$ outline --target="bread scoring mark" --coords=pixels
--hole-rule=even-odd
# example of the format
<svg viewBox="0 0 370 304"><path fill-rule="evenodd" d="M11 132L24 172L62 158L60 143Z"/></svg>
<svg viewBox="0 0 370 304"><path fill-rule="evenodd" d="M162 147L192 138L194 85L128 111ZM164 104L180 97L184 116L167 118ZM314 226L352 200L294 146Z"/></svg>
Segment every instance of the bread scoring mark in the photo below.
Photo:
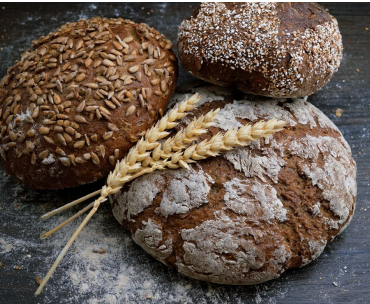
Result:
<svg viewBox="0 0 370 304"><path fill-rule="evenodd" d="M299 169L303 171L307 177L311 179L313 185L317 185L323 192L323 198L329 202L330 208L339 219L325 219L330 227L334 229L338 229L339 225L347 221L350 213L353 207L353 199L357 196L356 175L356 167L352 160L350 151L335 138L326 136L314 137L307 134L304 138L292 141L288 149L293 155L297 155L302 159L298 164ZM316 165L320 154L323 157L324 165L322 168Z"/></svg>
<svg viewBox="0 0 370 304"><path fill-rule="evenodd" d="M266 183L266 176L276 183L278 182L278 175L281 168L285 163L284 159L279 156L272 150L264 148L262 151L267 151L266 156L255 155L248 150L241 148L240 148L230 151L222 155L229 161L229 162L233 164L234 168L244 173L246 177L257 177Z"/></svg>
<svg viewBox="0 0 370 304"><path fill-rule="evenodd" d="M205 59L211 63L217 62L233 70L239 68L248 72L256 71L261 72L269 84L261 90L272 96L287 96L293 94L306 84L311 86L312 78L319 74L328 79L337 71L342 58L342 43L337 22L333 16L329 21L315 27L306 29L302 32L294 31L290 33L287 29L279 34L279 30L281 21L278 14L275 3L246 3L235 5L231 11L224 3L202 3L196 16L183 21L180 27L178 37L181 52L188 56L192 55L196 57L196 68L200 70ZM322 83L318 80L312 85L316 86L315 91L327 82ZM305 72L301 69L305 61L310 67ZM285 67L283 63L289 55L289 65ZM189 72L197 74L197 70Z"/></svg>
<svg viewBox="0 0 370 304"><path fill-rule="evenodd" d="M131 221L135 221L133 218L152 205L153 201L158 193L164 188L163 195L160 206L154 211L165 217L175 214L183 214L187 212L192 208L196 208L205 203L208 203L207 196L210 190L208 183L212 183L211 179L205 175L201 168L199 171L182 169L177 170L165 170L151 173L134 180L131 184L129 190L124 192L119 192L113 195L118 203L113 208L113 214L120 223L125 220ZM164 174L172 181L167 184Z"/></svg>
<svg viewBox="0 0 370 304"><path fill-rule="evenodd" d="M270 184L263 184L254 179L240 180L234 177L231 181L224 183L225 192L224 199L226 207L227 208L232 210L238 214L247 216L248 220L256 222L264 221L270 223L276 220L283 223L287 218L286 216L287 212L282 203L278 198L276 190Z"/></svg>
<svg viewBox="0 0 370 304"><path fill-rule="evenodd" d="M167 239L163 242L162 231L162 226L155 224L150 218L147 222L143 221L142 223L144 227L143 229L137 229L135 233L132 236L133 240L146 251L160 261L165 264L166 264L164 260L172 253L172 239Z"/></svg>
<svg viewBox="0 0 370 304"><path fill-rule="evenodd" d="M289 108L292 113L299 123L304 125L309 123L311 129L317 126L315 119L317 119L320 127L323 128L329 128L340 132L338 128L335 125L327 116L314 106L308 102L303 99L293 99L294 102L283 104Z"/></svg>
<svg viewBox="0 0 370 304"><path fill-rule="evenodd" d="M309 249L311 253L311 256L310 261L314 260L315 259L320 256L320 255L323 251L327 243L325 240L321 239L317 240L308 240Z"/></svg>
<svg viewBox="0 0 370 304"><path fill-rule="evenodd" d="M278 277L283 270L282 264L290 258L290 253L286 251L284 246L280 246L284 240L279 236L277 236L274 244L275 249L271 257L267 258L263 249L257 245L253 239L255 235L254 229L244 222L248 219L242 216L235 219L230 218L222 211L218 211L214 213L215 219L206 221L195 228L191 229L182 229L181 236L184 241L183 248L185 253L182 258L178 256L176 264L180 272L188 276L217 283L236 284L253 284ZM269 264L266 270L258 271L262 266Z"/></svg>
<svg viewBox="0 0 370 304"><path fill-rule="evenodd" d="M208 183L211 180L205 176L203 170L199 169L198 172L192 169L190 170L182 169L175 173L170 174L173 178L168 186L166 186L166 190L164 191L160 206L155 211L165 217L175 214L182 214L186 213L191 209L196 208L208 202L207 196L210 190Z"/></svg>
<svg viewBox="0 0 370 304"><path fill-rule="evenodd" d="M113 195L117 202L112 209L113 213L117 220L121 223L125 220L136 221L131 218L137 215L150 206L151 206L154 199L157 194L160 190L160 185L163 187L165 184L165 180L162 176L164 172L154 172L154 173L146 175L138 179L136 179L132 182L128 191L123 192L119 192Z"/></svg>

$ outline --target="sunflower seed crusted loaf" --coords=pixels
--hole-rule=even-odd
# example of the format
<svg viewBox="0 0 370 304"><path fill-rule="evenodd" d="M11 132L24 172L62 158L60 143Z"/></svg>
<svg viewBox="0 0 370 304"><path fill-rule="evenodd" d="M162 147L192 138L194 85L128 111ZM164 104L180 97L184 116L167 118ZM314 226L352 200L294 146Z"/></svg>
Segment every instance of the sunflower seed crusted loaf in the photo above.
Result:
<svg viewBox="0 0 370 304"><path fill-rule="evenodd" d="M154 29L145 24L137 24L128 20L92 18L64 25L56 31L33 42L34 50L29 50L24 53L20 61L10 68L0 84L0 160L7 172L32 188L63 188L75 186L96 180L104 176L112 169L117 159L121 159L146 130L154 124L163 113L174 90L178 75L177 60L172 49L172 43Z"/></svg>
<svg viewBox="0 0 370 304"><path fill-rule="evenodd" d="M356 189L356 164L352 158L350 148L338 129L323 113L303 99L275 99L252 96L232 96L231 92L217 87L197 87L196 91L203 96L203 104L193 112L196 117L212 109L221 108L215 126L210 129L212 135L252 122L274 118L285 120L289 125L282 131L274 134L272 138L254 143L248 147L236 149L221 156L199 161L191 165L191 170L166 170L142 176L111 197L113 212L117 220L132 233L133 240L158 260L167 265L177 267L179 272L196 279L226 284L255 284L276 278L287 269L304 266L319 256L327 244L350 223L355 207ZM173 98L182 98L180 93Z"/></svg>
<svg viewBox="0 0 370 304"><path fill-rule="evenodd" d="M252 94L275 97L297 97L311 95L327 83L339 67L342 57L342 41L336 19L315 3L252 3L204 3L193 11L192 16L182 22L179 30L178 41L179 57L184 68L196 77L220 86L235 86L243 92Z"/></svg>

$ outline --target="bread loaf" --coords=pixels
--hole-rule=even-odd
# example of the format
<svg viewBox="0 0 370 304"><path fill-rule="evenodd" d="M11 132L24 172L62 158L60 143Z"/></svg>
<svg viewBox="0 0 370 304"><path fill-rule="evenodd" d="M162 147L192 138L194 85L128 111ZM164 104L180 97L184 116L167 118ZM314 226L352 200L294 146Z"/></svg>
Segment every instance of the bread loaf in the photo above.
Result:
<svg viewBox="0 0 370 304"><path fill-rule="evenodd" d="M322 112L303 99L275 99L253 96L233 96L231 91L210 86L195 89L203 96L203 104L194 111L196 117L213 109L221 108L215 126L210 129L211 134L202 135L202 139L248 123L275 118L288 121L288 126L282 131L277 133L269 140L262 140L247 147L228 152L221 156L203 160L191 165L191 170L166 170L142 176L111 197L114 215L121 224L132 233L133 240L158 260L167 265L177 267L179 272L196 279L225 284L256 284L279 277L286 269L304 266L319 256L328 242L344 230L352 218L355 207L356 189L356 166L347 143L338 129ZM183 98L180 93L173 98ZM189 94L196 90L184 90Z"/></svg>
<svg viewBox="0 0 370 304"><path fill-rule="evenodd" d="M64 25L56 31L33 42L33 50L26 51L15 65L9 69L7 74L0 83L0 160L7 173L33 188L44 188L51 189L71 187L94 181L106 175L112 170L117 159L121 159L146 130L154 124L163 113L174 90L178 75L177 60L172 49L172 43L154 29L145 24L137 24L128 20L92 18Z"/></svg>
<svg viewBox="0 0 370 304"><path fill-rule="evenodd" d="M184 68L196 77L220 86L235 86L243 92L252 94L275 97L300 97L311 95L326 84L337 70L342 58L342 41L336 19L329 14L320 6L314 3L252 3L204 3L197 7L189 18L183 21L179 29L178 40L179 57Z"/></svg>

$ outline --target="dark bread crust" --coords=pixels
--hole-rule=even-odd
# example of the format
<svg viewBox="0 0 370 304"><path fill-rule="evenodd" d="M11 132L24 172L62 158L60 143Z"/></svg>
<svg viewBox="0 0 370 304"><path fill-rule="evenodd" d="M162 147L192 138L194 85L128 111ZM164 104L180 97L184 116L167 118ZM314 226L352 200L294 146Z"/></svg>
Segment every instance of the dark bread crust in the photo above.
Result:
<svg viewBox="0 0 370 304"><path fill-rule="evenodd" d="M184 68L194 76L211 83L224 87L234 86L246 93L274 97L298 97L310 95L326 84L337 70L342 58L342 43L336 19L329 14L320 6L315 3L282 3L268 4L222 3L218 4L208 3L196 8L191 16L180 25L178 40L179 57Z"/></svg>
<svg viewBox="0 0 370 304"><path fill-rule="evenodd" d="M9 69L0 86L0 118L1 162L6 172L15 177L32 188L45 189L67 188L94 181L105 176L112 170L117 159L121 159L148 128L152 126L164 112L174 91L178 75L177 59L172 49L172 43L154 29L145 24L137 24L128 20L94 18L64 25L54 33L33 42L34 50L27 51L22 55L22 59ZM50 128L41 135L40 128ZM138 67L138 71L128 69ZM72 79L65 78L72 74Z"/></svg>
<svg viewBox="0 0 370 304"><path fill-rule="evenodd" d="M313 120L305 124L299 122L299 118L291 116L291 125L273 136L272 140L268 142L264 141L246 148L239 149L245 151L245 159L239 158L240 162L251 169L249 173L257 172L253 159L260 160L268 159L263 168L268 168L276 157L280 163L278 174L274 176L268 176L268 171L274 172L274 165L262 175L250 176L240 168L238 170L229 157L217 157L203 160L191 165L192 171L181 174L176 170L159 173L156 178L142 177L125 187L120 194L112 196L113 212L121 225L131 232L135 241L153 256L167 265L178 267L180 272L197 279L226 284L255 284L278 277L287 269L303 266L318 257L327 243L343 230L352 218L355 206L355 193L348 195L348 190L340 191L348 186L342 178L355 179L356 165L340 132L334 126L324 124L329 121L321 112L305 101L294 108L306 110L303 115L311 113ZM163 204L172 198L167 194L183 183L187 187L187 195L179 193L178 197L172 196L178 205L187 205L187 196L194 200L190 193L204 186L197 178L198 175L204 176L203 182L207 184L206 196L201 203L183 212L163 214ZM345 171L331 172L335 176L331 185L322 185L316 179L315 173L330 166L333 154L338 166L344 161ZM236 96L224 96L224 101L214 101L204 104L194 111L194 116L199 116L217 108L226 108L234 102ZM147 191L139 186L152 187L157 189L152 200L145 194L145 208L133 212L128 201L141 202L140 192ZM280 213L270 203L274 198L273 191L286 212L286 218L266 219L266 213L273 212ZM320 151L316 160L309 155L310 145L318 139L317 149L323 149L326 140L334 144L327 150ZM250 107L255 119L237 118L240 123L244 124L268 118L249 104L244 107ZM288 108L291 101L282 101L276 105L276 113L271 115L278 115L283 111L295 113ZM243 207L239 210L230 207L231 196L230 183L239 195L233 202ZM209 134L202 135L200 141L225 130L218 127L212 127ZM258 98L256 102L262 105L256 108L263 111L264 105L269 106L269 101ZM248 255L248 246L242 244L253 244L249 249L250 258L246 261L237 258L243 253ZM233 245L219 251L220 244L234 241ZM302 142L308 144L301 152L295 143ZM342 151L342 155L335 155L335 144ZM336 196L340 196L345 202L345 206L337 202ZM269 207L260 208L266 197ZM234 261L240 268L228 265L228 261ZM246 205L254 211L241 212ZM205 231L211 227L215 229L208 236ZM151 238L158 237L158 243L154 245ZM225 271L217 275L217 267ZM196 183L188 188L189 183L193 179ZM260 192L264 194L259 197L252 194ZM228 223L217 228L216 223ZM214 269L211 261L219 264ZM239 189L235 180L244 187ZM204 231L204 239L200 231ZM128 196L130 192L135 195Z"/></svg>

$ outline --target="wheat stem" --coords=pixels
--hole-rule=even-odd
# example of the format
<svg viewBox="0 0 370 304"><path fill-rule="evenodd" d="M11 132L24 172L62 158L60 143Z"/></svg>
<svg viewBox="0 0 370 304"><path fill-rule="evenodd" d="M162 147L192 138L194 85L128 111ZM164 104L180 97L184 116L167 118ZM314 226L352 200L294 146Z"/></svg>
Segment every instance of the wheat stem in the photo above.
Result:
<svg viewBox="0 0 370 304"><path fill-rule="evenodd" d="M90 198L99 194L100 194L100 190L98 190L85 196L79 199L67 204L48 213L41 216L42 219L46 219L52 217L52 216L57 214L78 204Z"/></svg>
<svg viewBox="0 0 370 304"><path fill-rule="evenodd" d="M49 231L41 235L40 239L44 239L50 236L73 220L78 217L82 214L86 212L88 210L93 207L94 203L92 202L87 206L71 217L56 227Z"/></svg>
<svg viewBox="0 0 370 304"><path fill-rule="evenodd" d="M101 201L98 200L94 202L94 204L93 208L89 213L70 239L58 256L56 260L41 283L39 287L35 293L35 296L39 295L42 291L47 282L48 281L58 265L65 255L79 234L97 210Z"/></svg>

